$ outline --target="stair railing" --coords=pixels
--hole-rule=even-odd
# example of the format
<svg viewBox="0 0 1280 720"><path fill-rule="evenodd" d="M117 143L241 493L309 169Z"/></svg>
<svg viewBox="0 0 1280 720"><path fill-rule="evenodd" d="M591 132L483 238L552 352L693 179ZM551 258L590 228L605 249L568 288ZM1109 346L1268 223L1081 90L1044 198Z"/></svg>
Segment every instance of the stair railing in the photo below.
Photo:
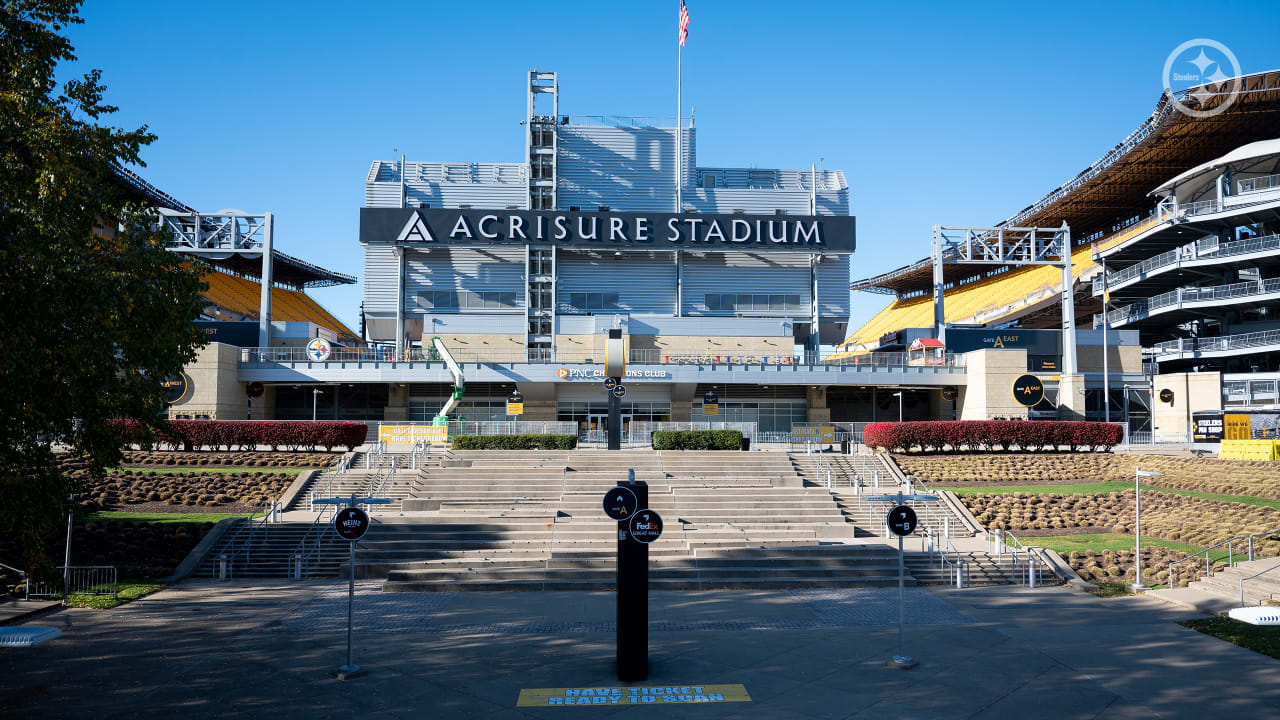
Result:
<svg viewBox="0 0 1280 720"><path fill-rule="evenodd" d="M963 559L960 552L951 541L949 537L940 538L935 532L926 527L922 530L922 545L926 545L930 558L930 565L940 564L948 583L953 583L957 589L963 589L967 584L969 574L967 561ZM936 552L938 562L933 561ZM952 553L954 558L947 554Z"/></svg>
<svg viewBox="0 0 1280 720"><path fill-rule="evenodd" d="M1033 549L1025 545L1010 532L998 529L988 537L994 546L996 556L1003 556L1007 551L1011 556L1011 572L1017 584L1023 584L1033 588L1042 583L1043 570L1045 562Z"/></svg>
<svg viewBox="0 0 1280 720"><path fill-rule="evenodd" d="M1275 536L1280 533L1280 528L1267 531L1245 535L1237 535L1205 548L1184 558L1170 562L1168 571L1170 584L1172 587L1173 575L1173 566L1182 563L1190 561L1202 555L1204 556L1206 576L1212 577L1213 573L1210 552L1225 545L1228 553L1228 567L1234 567L1234 542L1243 540L1247 543L1247 556L1250 561L1255 560L1255 538Z"/></svg>
<svg viewBox="0 0 1280 720"><path fill-rule="evenodd" d="M6 569L12 572L18 573L22 579L24 590L24 600L30 599L29 597L30 583L28 579L26 571L17 568L0 562L0 569Z"/></svg>
<svg viewBox="0 0 1280 720"><path fill-rule="evenodd" d="M299 580L309 577L308 568L310 563L318 560L323 541L329 537L329 526L332 522L332 517L337 510L338 505L324 505L319 513L289 557L291 578Z"/></svg>
<svg viewBox="0 0 1280 720"><path fill-rule="evenodd" d="M1246 582L1254 579L1258 577L1271 572L1280 568L1280 564L1274 565L1273 566L1240 580L1240 606L1245 608L1245 592L1244 587Z"/></svg>
<svg viewBox="0 0 1280 720"><path fill-rule="evenodd" d="M373 466L375 457L380 461L386 450L386 442L379 441L373 444L372 449L365 454L365 468L369 469Z"/></svg>
<svg viewBox="0 0 1280 720"><path fill-rule="evenodd" d="M275 503L271 500L260 503L238 528L235 534L228 540L219 554L220 558L226 561L226 578L231 579L231 569L234 565L235 558L243 553L246 567L251 559L251 549L253 541L260 528L265 535L265 527L270 520ZM258 513L262 512L262 517L257 519Z"/></svg>
<svg viewBox="0 0 1280 720"><path fill-rule="evenodd" d="M385 488L389 479L393 476L397 469L398 465L398 458L393 455L384 457L371 479L365 496L372 498L381 497L381 493Z"/></svg>

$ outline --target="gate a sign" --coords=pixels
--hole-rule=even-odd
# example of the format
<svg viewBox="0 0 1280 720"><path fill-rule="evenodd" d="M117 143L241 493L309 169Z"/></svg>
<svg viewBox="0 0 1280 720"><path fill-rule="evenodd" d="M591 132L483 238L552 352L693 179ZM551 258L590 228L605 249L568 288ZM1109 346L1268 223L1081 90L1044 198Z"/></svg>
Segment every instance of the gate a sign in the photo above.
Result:
<svg viewBox="0 0 1280 720"><path fill-rule="evenodd" d="M1025 374L1018 377L1013 384L1012 393L1016 402L1026 407L1033 407L1044 400L1044 384L1036 375Z"/></svg>

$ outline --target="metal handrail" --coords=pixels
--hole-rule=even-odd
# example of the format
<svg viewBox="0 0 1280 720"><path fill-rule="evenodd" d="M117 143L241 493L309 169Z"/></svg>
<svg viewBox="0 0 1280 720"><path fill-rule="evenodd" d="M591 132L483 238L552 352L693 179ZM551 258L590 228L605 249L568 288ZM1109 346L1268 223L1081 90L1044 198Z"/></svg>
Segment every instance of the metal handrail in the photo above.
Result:
<svg viewBox="0 0 1280 720"><path fill-rule="evenodd" d="M1005 548L1009 549L1012 559L1012 572L1015 578L1019 577L1020 553L1025 556L1026 576L1027 580L1026 584L1030 587L1036 587L1040 578L1043 574L1043 568L1047 563L1035 552L1041 548L1033 548L1025 545L1009 531L998 529L993 533L989 535L989 541L994 544L997 555L1003 555Z"/></svg>
<svg viewBox="0 0 1280 720"><path fill-rule="evenodd" d="M234 563L235 558L243 552L245 564L249 563L252 542L259 527L265 526L271 519L276 503L269 500L260 503L238 528L235 534L229 539L221 556L227 560L228 578ZM263 511L263 518L254 521L259 511Z"/></svg>
<svg viewBox="0 0 1280 720"><path fill-rule="evenodd" d="M930 563L933 564L933 556L936 551L945 576L954 578L955 585L959 590L967 586L968 562L961 557L960 552L954 545L949 537L943 537L940 542L936 534L926 526L922 529L922 545L927 538L929 542L927 551L930 556ZM956 555L953 561L947 554L948 549Z"/></svg>
<svg viewBox="0 0 1280 720"><path fill-rule="evenodd" d="M1245 607L1245 597L1244 586L1247 581L1252 580L1260 576L1280 568L1280 564L1278 564L1240 580L1240 597L1241 607Z"/></svg>
<svg viewBox="0 0 1280 720"><path fill-rule="evenodd" d="M1219 542L1178 560L1169 562L1169 575L1170 585L1172 585L1173 576L1172 569L1174 565L1189 561L1203 554L1205 558L1206 573L1210 578L1213 574L1212 565L1208 553L1213 550L1226 545L1228 549L1228 567L1235 567L1233 547L1234 542L1238 540L1248 540L1248 561L1254 560L1255 538L1271 536L1280 534L1280 527L1272 530L1245 535L1238 535Z"/></svg>
<svg viewBox="0 0 1280 720"><path fill-rule="evenodd" d="M297 562L297 574L296 579L304 579L306 575L306 568L312 557L318 557L321 544L328 535L328 527L331 523L330 516L337 512L337 505L325 505L317 515L315 519L295 548L294 552L290 555L290 559Z"/></svg>
<svg viewBox="0 0 1280 720"><path fill-rule="evenodd" d="M1280 332L1275 330L1215 337L1188 338L1158 343L1150 348L1156 356L1175 353L1210 351L1227 351L1253 348L1271 345L1280 344Z"/></svg>
<svg viewBox="0 0 1280 720"><path fill-rule="evenodd" d="M1280 249L1280 233L1221 243L1217 239L1197 241L1153 256L1141 262L1120 270L1108 273L1104 282L1100 274L1093 282L1093 292L1095 296L1101 295L1104 284L1114 290L1120 284L1143 275L1175 266L1180 262L1189 262L1203 260L1212 260L1241 255Z"/></svg>

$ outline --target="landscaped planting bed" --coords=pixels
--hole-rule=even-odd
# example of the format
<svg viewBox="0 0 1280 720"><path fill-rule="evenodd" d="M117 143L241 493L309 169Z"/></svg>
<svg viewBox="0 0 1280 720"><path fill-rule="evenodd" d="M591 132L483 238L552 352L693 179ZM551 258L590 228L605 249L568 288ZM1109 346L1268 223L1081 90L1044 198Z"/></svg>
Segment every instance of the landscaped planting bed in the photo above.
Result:
<svg viewBox="0 0 1280 720"><path fill-rule="evenodd" d="M114 471L97 481L82 475L82 488L75 499L92 510L126 510L140 512L180 511L185 512L249 512L266 500L278 499L296 475L280 472L250 471L242 472L159 472L155 470L138 469Z"/></svg>
<svg viewBox="0 0 1280 720"><path fill-rule="evenodd" d="M276 452L254 451L226 452L137 451L125 451L122 465L148 467L202 466L211 467L270 467L293 468L324 468L334 464L341 458L341 453L313 452Z"/></svg>
<svg viewBox="0 0 1280 720"><path fill-rule="evenodd" d="M1280 462L1184 458L1133 454L1020 453L1016 454L974 454L962 456L894 454L893 458L906 474L915 476L930 486L961 486L985 483L1040 484L1133 480L1135 469L1161 472L1161 477L1143 477L1143 484L1170 489L1280 499Z"/></svg>
<svg viewBox="0 0 1280 720"><path fill-rule="evenodd" d="M1118 583L1133 584L1136 579L1135 551L1131 550L1121 551L1094 551L1072 552L1065 558L1073 569L1086 581L1096 583ZM1144 547L1142 551L1143 583L1169 585L1169 563L1186 558L1186 552L1160 547ZM1204 575L1204 563L1192 561L1174 566L1174 585L1182 586ZM1216 563L1217 568L1225 567L1225 563Z"/></svg>
<svg viewBox="0 0 1280 720"><path fill-rule="evenodd" d="M115 565L120 581L129 578L160 578L169 575L186 556L213 527L215 523L183 523L77 522L73 527L71 565ZM62 565L65 548L62 537L45 549L46 573L56 573L56 566ZM16 542L9 538L0 538L0 557L15 558L24 556ZM10 575L4 577L4 592L16 591L19 579Z"/></svg>
<svg viewBox="0 0 1280 720"><path fill-rule="evenodd" d="M962 495L961 499L978 520L988 529L1001 529L1028 536L1063 534L1063 529L1086 527L1131 535L1134 531L1134 495L1130 492L1089 495L1029 494L982 494ZM1142 535L1208 547L1232 536L1270 531L1280 527L1280 511L1270 508L1154 492L1149 492L1142 495ZM1280 555L1280 540L1260 539L1255 544L1255 553L1262 557Z"/></svg>

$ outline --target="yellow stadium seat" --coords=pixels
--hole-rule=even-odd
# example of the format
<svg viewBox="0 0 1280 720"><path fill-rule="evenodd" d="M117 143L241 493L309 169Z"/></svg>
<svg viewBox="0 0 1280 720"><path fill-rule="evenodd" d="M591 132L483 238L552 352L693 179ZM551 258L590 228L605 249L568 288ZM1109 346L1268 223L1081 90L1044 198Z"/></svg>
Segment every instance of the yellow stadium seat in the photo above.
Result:
<svg viewBox="0 0 1280 720"><path fill-rule="evenodd" d="M231 275L220 271L213 270L206 273L203 278L210 288L203 294L207 300L218 308L252 318L257 318L260 304L261 285L256 281ZM351 340L358 339L354 333L312 298L301 292L283 288L274 288L272 294L272 320L300 322L310 322L332 330L341 337ZM213 312L220 317L223 313Z"/></svg>
<svg viewBox="0 0 1280 720"><path fill-rule="evenodd" d="M997 275L947 290L944 294L944 309L947 322L973 321L986 324L997 323L1032 302L1038 302L1050 292L1061 293L1061 269L1050 266L1030 266L1011 269ZM919 297L894 301L849 336L843 344L847 346L872 346L885 333L906 328L930 327L933 323L932 295L928 294ZM1128 227L1092 244L1078 246L1072 252L1072 275L1076 280L1095 265L1092 256L1093 250L1104 250L1130 239L1158 222L1157 218L1153 217ZM845 352L831 356L836 359L853 354Z"/></svg>

